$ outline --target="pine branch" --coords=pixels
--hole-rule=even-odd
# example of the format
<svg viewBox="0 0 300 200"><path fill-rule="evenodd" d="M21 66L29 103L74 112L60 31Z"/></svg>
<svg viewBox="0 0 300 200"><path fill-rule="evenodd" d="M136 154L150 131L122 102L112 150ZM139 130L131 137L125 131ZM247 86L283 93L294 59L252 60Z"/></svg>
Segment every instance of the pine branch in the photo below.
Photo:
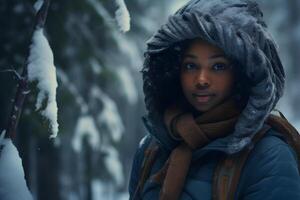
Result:
<svg viewBox="0 0 300 200"><path fill-rule="evenodd" d="M8 122L5 137L8 138L14 138L16 134L16 131L19 120L22 110L23 106L26 96L29 92L28 71L28 61L26 60L23 69L21 76L19 76L18 85L17 91L15 96L12 108ZM43 4L41 8L37 13L35 18L34 29L32 33L33 36L34 31L39 28L43 28L45 24L48 12L48 9L50 4L50 0L44 0ZM25 58L28 59L28 55L27 58Z"/></svg>

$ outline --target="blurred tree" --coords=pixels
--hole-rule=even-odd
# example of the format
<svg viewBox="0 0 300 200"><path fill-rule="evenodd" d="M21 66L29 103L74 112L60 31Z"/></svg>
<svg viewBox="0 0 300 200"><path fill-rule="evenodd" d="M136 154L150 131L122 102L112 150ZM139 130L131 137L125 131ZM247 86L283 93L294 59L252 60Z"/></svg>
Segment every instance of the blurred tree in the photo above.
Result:
<svg viewBox="0 0 300 200"><path fill-rule="evenodd" d="M128 174L136 144L144 134L140 118L143 111L141 78L139 73L145 40L156 27L159 16L157 12L164 17L163 7L158 6L161 2L134 1L126 2L132 18L131 24L132 28L130 32L124 34L119 31L114 16L117 7L115 2L104 0L94 0L80 1L52 1L46 27L46 34L53 50L59 85L57 92L58 112L60 128L59 135L55 140L49 140L48 123L37 114L34 110L36 91L33 89L27 98L15 142L23 159L23 163L28 184L36 199L69 199L73 198L82 199L98 199L92 194L102 189L101 183L105 181L106 189L110 189L110 198L116 199L117 192L126 191L127 180ZM0 40L2 45L0 63L1 70L14 68L19 72L25 63L30 42L34 15L33 0L26 2L14 0L0 2L0 23L1 29ZM1 104L2 114L0 118L1 128L5 127L15 91L16 83L11 74L0 72Z"/></svg>

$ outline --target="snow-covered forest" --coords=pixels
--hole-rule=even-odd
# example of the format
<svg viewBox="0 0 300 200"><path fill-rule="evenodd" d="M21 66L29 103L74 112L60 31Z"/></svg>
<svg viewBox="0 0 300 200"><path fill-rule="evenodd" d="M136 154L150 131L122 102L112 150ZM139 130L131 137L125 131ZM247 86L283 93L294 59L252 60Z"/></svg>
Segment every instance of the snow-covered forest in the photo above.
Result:
<svg viewBox="0 0 300 200"><path fill-rule="evenodd" d="M23 1L19 0L0 1L0 47L0 104L2 112L0 116L0 132L6 129L13 103L18 83L16 72L21 73L24 66L28 64L30 85L13 143L17 148L19 156L10 142L0 137L0 145L6 145L10 147L0 154L0 183L3 176L14 174L14 170L23 170L3 166L3 159L22 160L26 183L34 199L40 200L119 200L128 199L127 189L131 163L139 141L145 133L141 118L145 111L143 99L141 73L143 54L147 40L162 23L166 21L168 16L188 0L93 0L51 1L44 30L34 28L35 15L40 5L34 0ZM300 26L300 0L275 0L271 1L257 0L264 11L267 24L279 46L280 54L287 72L287 82L285 94L277 106L300 131L300 90L298 86L300 82ZM31 70L30 65L48 65L46 76L40 76ZM43 42L41 47L45 52L34 49L37 41ZM46 55L47 61L34 58L36 54ZM50 90L43 93L43 85L51 85ZM49 78L52 82L46 82L47 74L57 74ZM5 158L7 152L17 158ZM57 109L57 113L48 112Z"/></svg>

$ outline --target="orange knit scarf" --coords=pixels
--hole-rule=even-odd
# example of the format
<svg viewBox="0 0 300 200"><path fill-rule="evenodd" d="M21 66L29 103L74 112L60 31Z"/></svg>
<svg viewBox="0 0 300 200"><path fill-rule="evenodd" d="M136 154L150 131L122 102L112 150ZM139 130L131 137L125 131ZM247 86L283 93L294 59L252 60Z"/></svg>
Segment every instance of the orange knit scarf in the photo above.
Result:
<svg viewBox="0 0 300 200"><path fill-rule="evenodd" d="M180 198L181 192L184 185L186 176L190 166L193 150L198 149L204 146L214 139L226 136L232 132L239 115L240 111L237 107L233 99L231 98L220 105L205 113L196 118L193 117L192 113L186 112L184 108L178 104L170 107L165 111L164 120L169 132L173 137L177 137L181 142L171 153L163 168L156 174L152 176L152 179L163 184L160 193L160 200L176 200Z"/></svg>

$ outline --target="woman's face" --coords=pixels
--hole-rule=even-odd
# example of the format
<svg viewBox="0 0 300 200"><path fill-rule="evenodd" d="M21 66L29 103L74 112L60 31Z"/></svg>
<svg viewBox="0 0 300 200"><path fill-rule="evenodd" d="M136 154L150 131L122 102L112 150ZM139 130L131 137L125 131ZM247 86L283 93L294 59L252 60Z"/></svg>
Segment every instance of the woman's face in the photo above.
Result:
<svg viewBox="0 0 300 200"><path fill-rule="evenodd" d="M198 39L193 41L184 53L180 71L180 77L181 85L184 95L187 100L197 111L201 112L205 112L213 108L224 101L232 94L234 81L234 73L230 62L225 56L222 50L204 41Z"/></svg>

